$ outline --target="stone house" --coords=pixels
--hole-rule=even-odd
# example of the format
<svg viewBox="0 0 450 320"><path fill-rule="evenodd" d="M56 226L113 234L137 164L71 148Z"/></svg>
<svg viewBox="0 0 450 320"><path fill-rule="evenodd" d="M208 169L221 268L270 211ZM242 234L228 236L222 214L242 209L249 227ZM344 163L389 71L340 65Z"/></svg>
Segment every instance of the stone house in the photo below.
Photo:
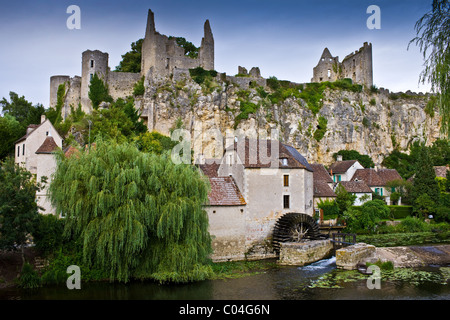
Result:
<svg viewBox="0 0 450 320"><path fill-rule="evenodd" d="M347 192L356 195L356 199L353 205L356 206L360 206L366 202L372 200L372 190L364 181L358 180L360 181L342 181L337 184L336 187L341 184Z"/></svg>
<svg viewBox="0 0 450 320"><path fill-rule="evenodd" d="M373 193L383 196L387 204L390 204L390 196L392 192L395 192L394 188L387 186L389 182L402 179L398 172L394 169L380 169L369 168L365 169L358 169L353 176L351 181L363 181L372 189Z"/></svg>
<svg viewBox="0 0 450 320"><path fill-rule="evenodd" d="M21 138L15 142L15 162L21 165L27 170L36 176L37 181L40 181L43 176L47 177L47 183L43 190L36 193L38 206L42 208L42 214L56 214L48 198L48 187L51 180L51 175L56 171L56 160L53 152L57 149L61 149L63 140L49 120L42 116L41 120L41 124L35 125L33 124L28 126L26 134Z"/></svg>
<svg viewBox="0 0 450 320"><path fill-rule="evenodd" d="M350 181L357 169L365 169L357 160L350 160L342 161L342 156L338 156L337 161L332 164L329 168L329 172L332 178L334 183L337 183L341 181Z"/></svg>
<svg viewBox="0 0 450 320"><path fill-rule="evenodd" d="M313 171L313 189L314 187L313 196L314 198L313 203L315 211L319 210L317 206L320 201L325 200L333 200L337 197L333 189L334 184L333 180L323 164L310 164Z"/></svg>
<svg viewBox="0 0 450 320"><path fill-rule="evenodd" d="M209 203L205 207L209 217L214 253L212 258L217 261L224 260L257 259L276 256L271 247L271 238L274 226L277 220L286 213L293 212L303 213L313 215L313 174L312 169L304 157L292 147L275 140L254 140L244 139L233 143L226 148L222 158L205 160L199 166L211 183L211 191L209 195Z"/></svg>

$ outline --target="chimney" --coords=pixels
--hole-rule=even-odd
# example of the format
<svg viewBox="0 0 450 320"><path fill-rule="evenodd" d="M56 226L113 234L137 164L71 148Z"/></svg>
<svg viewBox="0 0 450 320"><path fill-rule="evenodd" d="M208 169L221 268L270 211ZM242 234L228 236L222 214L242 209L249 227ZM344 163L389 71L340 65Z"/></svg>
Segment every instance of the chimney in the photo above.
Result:
<svg viewBox="0 0 450 320"><path fill-rule="evenodd" d="M41 115L41 122L42 124L45 120L46 122L46 116L45 115Z"/></svg>
<svg viewBox="0 0 450 320"><path fill-rule="evenodd" d="M337 155L337 161L339 162L343 161L343 156L341 155Z"/></svg>

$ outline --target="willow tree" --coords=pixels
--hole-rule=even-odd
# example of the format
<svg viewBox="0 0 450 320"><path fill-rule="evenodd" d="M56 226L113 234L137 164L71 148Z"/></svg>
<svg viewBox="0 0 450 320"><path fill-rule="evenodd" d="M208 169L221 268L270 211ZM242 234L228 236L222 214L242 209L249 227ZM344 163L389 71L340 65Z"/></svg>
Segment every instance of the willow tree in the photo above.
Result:
<svg viewBox="0 0 450 320"><path fill-rule="evenodd" d="M432 0L432 10L423 16L416 22L415 28L417 35L410 43L414 43L419 46L425 60L425 67L420 76L420 81L424 82L427 81L431 84L432 90L436 92L438 97L437 101L440 109L440 115L442 119L442 130L448 137L450 134L450 4L448 0Z"/></svg>
<svg viewBox="0 0 450 320"><path fill-rule="evenodd" d="M185 282L205 279L212 273L208 258L211 251L211 240L208 230L208 218L203 206L207 199L209 185L197 169L188 165L175 165L167 154L160 155L141 152L133 145L99 141L89 154L81 152L67 159L60 155L57 170L50 188L52 202L65 217L65 236L81 240L83 244L83 257L86 264L110 271L110 279L126 282L132 278L153 279L163 282Z"/></svg>

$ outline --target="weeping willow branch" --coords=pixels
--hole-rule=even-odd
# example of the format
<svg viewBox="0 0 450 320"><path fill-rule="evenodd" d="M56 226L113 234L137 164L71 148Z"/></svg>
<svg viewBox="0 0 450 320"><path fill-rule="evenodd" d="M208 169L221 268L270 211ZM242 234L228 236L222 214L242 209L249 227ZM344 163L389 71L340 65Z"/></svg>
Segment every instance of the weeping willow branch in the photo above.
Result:
<svg viewBox="0 0 450 320"><path fill-rule="evenodd" d="M433 0L432 5L432 10L426 14L416 22L415 28L417 36L410 41L408 48L411 43L415 43L420 49L423 55L425 68L420 75L419 81L423 83L427 81L431 84L432 91L437 93L440 112L442 123L441 127L443 134L449 136L450 132L450 5L448 0Z"/></svg>
<svg viewBox="0 0 450 320"><path fill-rule="evenodd" d="M159 155L140 152L134 145L98 141L97 146L88 153L81 152L67 160L61 154L56 172L50 188L52 202L59 212L63 213L66 219L65 236L81 237L83 245L83 258L88 265L97 266L110 271L110 279L127 282L130 278L153 279L164 281L184 282L204 279L212 273L208 263L208 258L211 251L211 240L208 230L208 217L202 205L206 204L209 185L197 169L187 165L174 165L167 154Z"/></svg>

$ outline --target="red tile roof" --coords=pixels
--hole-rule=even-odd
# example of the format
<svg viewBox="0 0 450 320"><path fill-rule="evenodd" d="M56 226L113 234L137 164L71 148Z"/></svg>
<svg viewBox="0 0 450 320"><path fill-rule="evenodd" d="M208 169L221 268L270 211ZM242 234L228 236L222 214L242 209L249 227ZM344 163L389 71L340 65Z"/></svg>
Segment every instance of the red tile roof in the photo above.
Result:
<svg viewBox="0 0 450 320"><path fill-rule="evenodd" d="M446 178L447 171L450 170L449 166L448 165L446 166L435 166L433 167L435 171L436 177L439 177Z"/></svg>
<svg viewBox="0 0 450 320"><path fill-rule="evenodd" d="M52 136L47 136L43 143L37 150L35 153L38 154L48 154L54 152L55 150L59 148Z"/></svg>
<svg viewBox="0 0 450 320"><path fill-rule="evenodd" d="M402 178L396 169L378 169L377 173L378 173L384 184L385 186L388 182L392 181L397 180L402 180Z"/></svg>
<svg viewBox="0 0 450 320"><path fill-rule="evenodd" d="M313 178L314 182L317 181L324 181L328 183L333 183L333 181L330 175L326 169L325 168L323 164L310 164L311 167L313 171Z"/></svg>
<svg viewBox="0 0 450 320"><path fill-rule="evenodd" d="M320 180L318 181L314 181L314 189L313 196L316 197L338 197L328 184L327 182Z"/></svg>
<svg viewBox="0 0 450 320"><path fill-rule="evenodd" d="M211 191L208 195L209 205L214 206L228 206L245 205L246 203L235 182L232 177L209 177L211 187Z"/></svg>
<svg viewBox="0 0 450 320"><path fill-rule="evenodd" d="M383 180L378 174L376 170L372 168L368 168L368 169L357 169L351 180L352 181L363 181L369 186L385 186L385 182Z"/></svg>

